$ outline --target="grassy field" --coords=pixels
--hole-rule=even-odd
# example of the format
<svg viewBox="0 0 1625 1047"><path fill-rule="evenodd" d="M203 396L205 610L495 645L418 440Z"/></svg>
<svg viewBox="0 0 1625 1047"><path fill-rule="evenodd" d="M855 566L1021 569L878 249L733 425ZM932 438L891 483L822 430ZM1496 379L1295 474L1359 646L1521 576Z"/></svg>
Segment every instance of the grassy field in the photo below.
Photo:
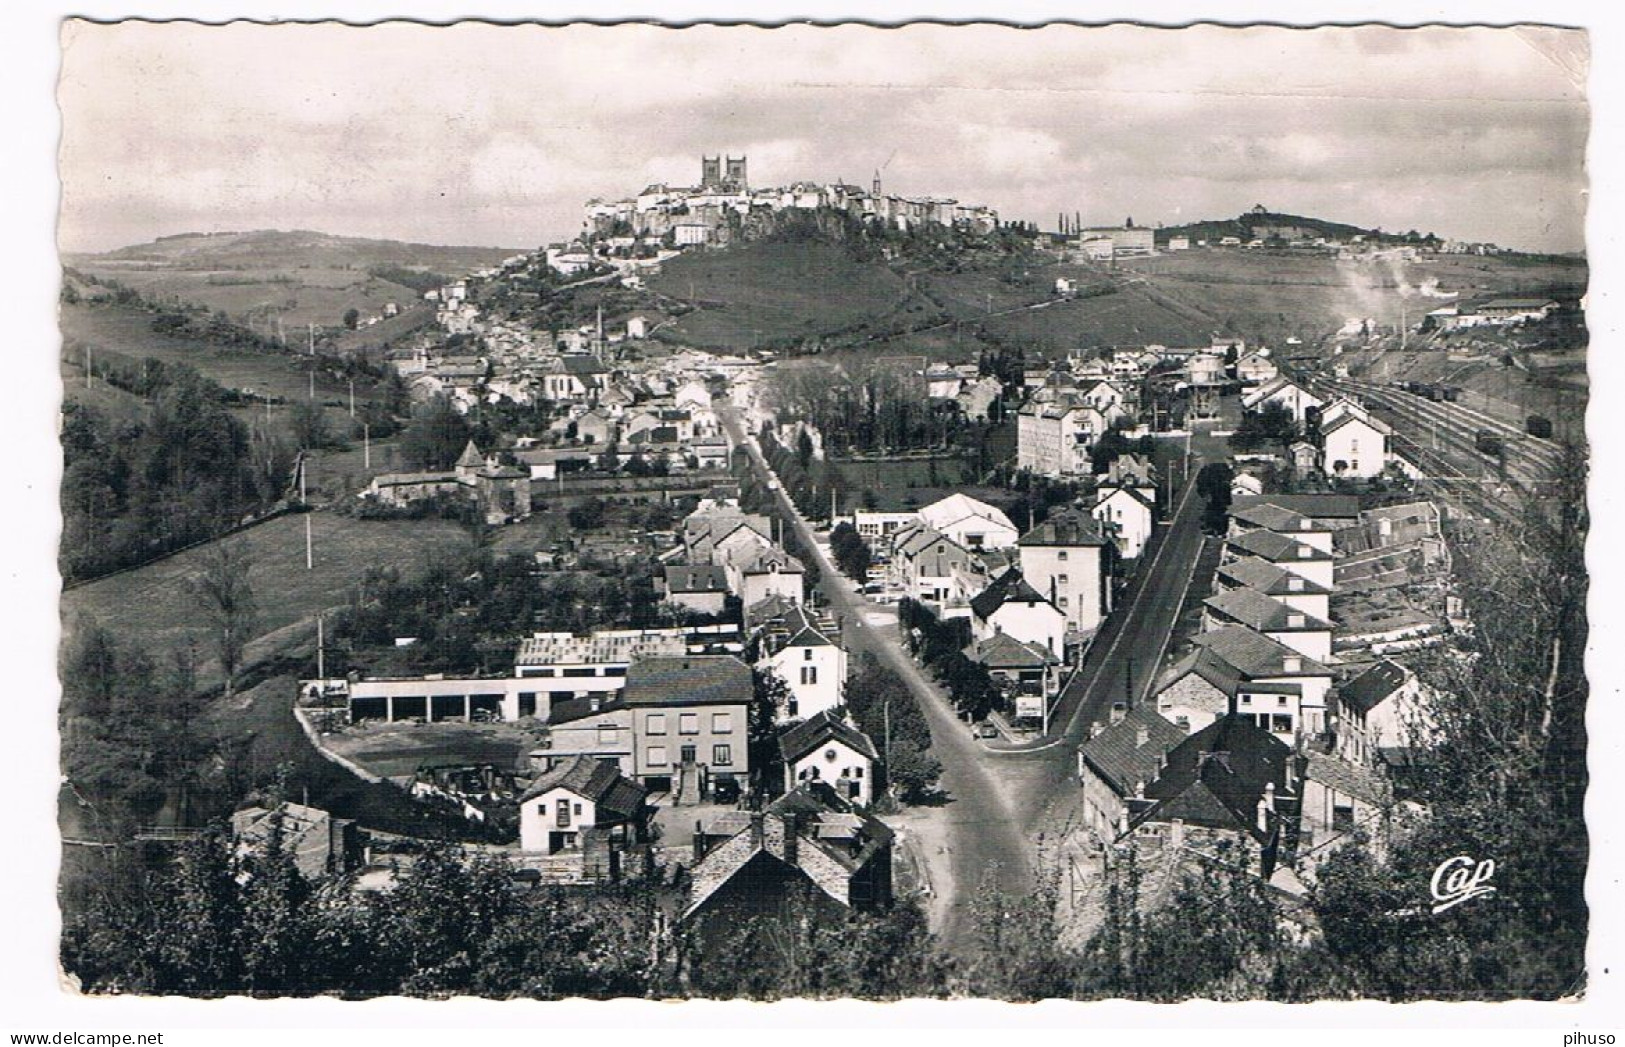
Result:
<svg viewBox="0 0 1625 1047"><path fill-rule="evenodd" d="M64 305L60 311L63 337L71 345L110 350L132 358L154 357L168 363L185 362L227 388L265 394L290 400L306 398L310 389L305 359L300 356L227 349L188 339L172 337L151 330L152 315L136 308L108 305ZM346 383L317 374L315 388L318 399L337 402L347 400L349 387ZM358 397L371 395L373 386L358 382L355 390Z"/></svg>
<svg viewBox="0 0 1625 1047"><path fill-rule="evenodd" d="M285 516L257 526L232 539L246 542L259 615L258 639L250 648L250 660L266 659L294 643L307 642L308 623L320 609L339 605L370 565L393 566L410 573L435 556L465 545L468 539L462 527L446 521L362 521L330 513L310 513L315 568L305 569L305 515ZM207 620L186 583L201 573L207 552L207 547L187 551L154 564L80 586L63 594L62 613L70 623L84 615L118 631L121 638L156 656L195 639L207 651Z"/></svg>
<svg viewBox="0 0 1625 1047"><path fill-rule="evenodd" d="M290 342L302 334L306 324L339 329L346 309L357 308L363 315L380 314L386 302L393 301L403 307L422 300L419 291L369 274L368 269L386 265L453 278L521 252L503 248L450 247L333 236L314 232L257 231L206 235L183 235L96 255L69 256L67 263L86 275L112 280L150 296L199 303L243 321L253 316L261 333L273 332L279 316Z"/></svg>
<svg viewBox="0 0 1625 1047"><path fill-rule="evenodd" d="M842 248L821 242L759 242L728 250L690 253L667 264L660 274L649 279L650 288L662 294L701 305L700 310L685 316L661 332L672 340L694 345L749 349L776 340L807 337L846 330L887 315L902 306L907 291L902 278L882 264L854 261Z"/></svg>

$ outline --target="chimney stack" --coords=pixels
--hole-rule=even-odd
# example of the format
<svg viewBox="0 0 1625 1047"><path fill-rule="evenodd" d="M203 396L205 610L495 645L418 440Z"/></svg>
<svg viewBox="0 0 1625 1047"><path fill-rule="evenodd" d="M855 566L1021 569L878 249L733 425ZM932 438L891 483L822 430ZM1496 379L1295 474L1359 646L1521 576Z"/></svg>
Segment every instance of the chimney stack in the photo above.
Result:
<svg viewBox="0 0 1625 1047"><path fill-rule="evenodd" d="M1110 715L1112 725L1122 722L1126 714L1126 706L1123 702L1118 702L1113 704Z"/></svg>
<svg viewBox="0 0 1625 1047"><path fill-rule="evenodd" d="M1143 724L1136 727L1136 748L1142 748L1147 745L1149 738L1148 728Z"/></svg>

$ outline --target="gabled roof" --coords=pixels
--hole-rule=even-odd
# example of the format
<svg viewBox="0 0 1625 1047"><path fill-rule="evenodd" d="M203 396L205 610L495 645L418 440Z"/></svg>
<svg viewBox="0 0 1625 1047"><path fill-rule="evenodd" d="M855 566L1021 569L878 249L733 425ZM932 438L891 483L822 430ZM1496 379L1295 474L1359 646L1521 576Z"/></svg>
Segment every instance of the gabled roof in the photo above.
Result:
<svg viewBox="0 0 1625 1047"><path fill-rule="evenodd" d="M1318 522L1313 517L1300 513L1293 512L1271 502L1265 502L1260 504L1252 504L1230 511L1231 518L1258 528L1262 528L1282 534L1329 532L1335 529L1331 525Z"/></svg>
<svg viewBox="0 0 1625 1047"><path fill-rule="evenodd" d="M1333 559L1333 554L1284 535L1262 528L1227 538L1228 545L1243 554L1259 556L1273 563L1329 561Z"/></svg>
<svg viewBox="0 0 1625 1047"><path fill-rule="evenodd" d="M1210 652L1236 671L1237 675L1248 680L1271 677L1334 676L1333 672L1323 664L1262 634L1241 626L1232 626L1201 633L1193 642ZM1286 667L1288 659L1296 659L1299 668L1290 670Z"/></svg>
<svg viewBox="0 0 1625 1047"><path fill-rule="evenodd" d="M804 565L796 558L777 546L758 549L743 566L742 571L747 574L756 574L769 573L776 567L780 573L805 573Z"/></svg>
<svg viewBox="0 0 1625 1047"><path fill-rule="evenodd" d="M668 565L665 570L665 579L668 592L674 593L728 591L726 570L720 566L705 564L698 565Z"/></svg>
<svg viewBox="0 0 1625 1047"><path fill-rule="evenodd" d="M457 468L482 468L485 464L485 460L472 438L467 443L462 453L455 463Z"/></svg>
<svg viewBox="0 0 1625 1047"><path fill-rule="evenodd" d="M1332 623L1290 607L1280 601L1251 588L1241 587L1205 599L1204 604L1219 616L1261 632L1332 631Z"/></svg>
<svg viewBox="0 0 1625 1047"><path fill-rule="evenodd" d="M1018 568L1011 568L970 601L972 610L976 616L985 620L1007 603L1049 603L1048 599L1027 583Z"/></svg>
<svg viewBox="0 0 1625 1047"><path fill-rule="evenodd" d="M1362 417L1351 413L1347 413L1339 416L1329 423L1322 426L1321 433L1322 438L1350 424L1363 424L1369 429L1382 435L1392 435L1393 430L1379 420L1373 417Z"/></svg>
<svg viewBox="0 0 1625 1047"><path fill-rule="evenodd" d="M920 509L918 514L926 524L938 530L942 530L954 524L970 518L984 519L998 526L1014 531L1015 527L1003 511L989 504L960 493L955 493Z"/></svg>
<svg viewBox="0 0 1625 1047"><path fill-rule="evenodd" d="M781 619L783 627L787 634L787 639L777 645L777 650L794 647L838 646L802 605L794 605L784 612Z"/></svg>
<svg viewBox="0 0 1625 1047"><path fill-rule="evenodd" d="M1384 702L1402 687L1408 679L1408 671L1402 666L1385 658L1339 688L1339 698L1342 703L1364 714Z"/></svg>
<svg viewBox="0 0 1625 1047"><path fill-rule="evenodd" d="M629 667L620 702L629 705L748 704L754 697L754 683L750 668L732 655L653 656L635 662Z"/></svg>
<svg viewBox="0 0 1625 1047"><path fill-rule="evenodd" d="M1110 540L1101 522L1090 514L1076 509L1067 509L1052 514L1043 522L1018 539L1018 545L1030 547L1039 546L1104 546Z"/></svg>
<svg viewBox="0 0 1625 1047"><path fill-rule="evenodd" d="M1058 664L1059 660L1053 653L1041 645L1021 641L1001 631L984 640L973 643L962 651L966 656L990 669L1041 669L1049 665Z"/></svg>
<svg viewBox="0 0 1625 1047"><path fill-rule="evenodd" d="M1136 705L1128 710L1121 721L1111 724L1079 747L1080 754L1087 764L1120 795L1125 796L1133 792L1137 783L1151 783L1161 770L1163 756L1185 740L1186 733L1146 705Z"/></svg>
<svg viewBox="0 0 1625 1047"><path fill-rule="evenodd" d="M1260 504L1272 504L1292 512L1318 520L1356 521L1360 513L1360 502L1358 496L1348 495L1315 493L1305 494L1276 494L1235 498L1232 503L1231 510L1233 516L1236 511Z"/></svg>
<svg viewBox="0 0 1625 1047"><path fill-rule="evenodd" d="M1235 669L1214 653L1202 647L1197 647L1174 663L1158 678L1154 690L1159 694L1188 675L1195 674L1226 695L1233 697L1240 682L1240 678Z"/></svg>
<svg viewBox="0 0 1625 1047"><path fill-rule="evenodd" d="M1186 739L1168 753L1168 768L1145 789L1145 796L1157 802L1133 819L1133 825L1180 820L1193 825L1244 832L1260 842L1267 842L1271 830L1258 828L1257 807L1271 785L1277 801L1287 798L1289 746L1256 725L1250 717L1225 715Z"/></svg>
<svg viewBox="0 0 1625 1047"><path fill-rule="evenodd" d="M1253 589L1271 596L1282 596L1304 594L1329 596L1331 589L1295 574L1261 557L1251 556L1218 567L1218 574L1222 580ZM1294 578L1300 584L1293 586Z"/></svg>
<svg viewBox="0 0 1625 1047"><path fill-rule="evenodd" d="M1277 376L1255 389L1244 394L1242 400L1243 405L1250 408L1268 400L1290 387L1297 390L1315 403L1324 403L1323 399L1311 393L1300 384L1284 376Z"/></svg>
<svg viewBox="0 0 1625 1047"><path fill-rule="evenodd" d="M1303 775L1306 780L1318 782L1344 795L1360 799L1373 804L1385 806L1393 801L1393 792L1389 783L1380 776L1367 769L1329 755L1309 749L1306 754Z"/></svg>
<svg viewBox="0 0 1625 1047"><path fill-rule="evenodd" d="M643 807L646 793L643 787L621 775L613 763L582 755L577 755L553 768L534 781L520 798L521 803L561 787L595 803L599 813L598 822L602 823L606 812L626 818L633 816Z"/></svg>
<svg viewBox="0 0 1625 1047"><path fill-rule="evenodd" d="M778 740L780 751L786 763L791 763L833 740L838 741L854 751L872 760L878 760L879 756L870 738L829 710L824 710L786 731Z"/></svg>
<svg viewBox="0 0 1625 1047"><path fill-rule="evenodd" d="M1130 487L1104 486L1097 489L1094 508L1098 509L1107 502L1119 496L1125 497L1143 507L1148 511L1154 512L1155 506L1138 488Z"/></svg>
<svg viewBox="0 0 1625 1047"><path fill-rule="evenodd" d="M895 539L896 543L894 555L906 558L912 558L930 549L940 542L944 542L969 556L969 552L952 539L938 531L923 524L914 524L899 531Z"/></svg>
<svg viewBox="0 0 1625 1047"><path fill-rule="evenodd" d="M595 357L588 355L566 355L559 358L563 369L565 373L579 377L592 376L607 373L608 369L601 364Z"/></svg>

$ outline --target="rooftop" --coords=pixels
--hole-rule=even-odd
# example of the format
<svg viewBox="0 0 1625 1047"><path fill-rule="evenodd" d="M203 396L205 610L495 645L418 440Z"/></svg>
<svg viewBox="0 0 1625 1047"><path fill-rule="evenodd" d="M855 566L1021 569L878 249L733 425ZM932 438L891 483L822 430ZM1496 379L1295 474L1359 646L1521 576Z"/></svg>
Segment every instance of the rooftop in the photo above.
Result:
<svg viewBox="0 0 1625 1047"><path fill-rule="evenodd" d="M620 701L627 705L654 705L749 704L754 697L754 682L750 668L732 655L694 655L680 657L658 656L635 662L628 670L627 679Z"/></svg>
<svg viewBox="0 0 1625 1047"><path fill-rule="evenodd" d="M824 710L783 733L778 739L780 751L787 763L791 763L832 740L838 741L854 751L873 760L880 758L870 738L829 710Z"/></svg>

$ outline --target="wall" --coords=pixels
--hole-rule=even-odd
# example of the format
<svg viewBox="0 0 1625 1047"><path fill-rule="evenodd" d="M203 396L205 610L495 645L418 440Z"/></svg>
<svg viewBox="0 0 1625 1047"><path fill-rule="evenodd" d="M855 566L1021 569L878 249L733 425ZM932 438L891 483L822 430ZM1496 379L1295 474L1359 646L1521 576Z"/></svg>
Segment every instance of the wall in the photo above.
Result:
<svg viewBox="0 0 1625 1047"><path fill-rule="evenodd" d="M713 780L719 773L744 777L748 771L747 703L658 707L641 705L632 710L635 746L633 756L634 776L640 779L675 775L681 759L681 748L685 745L695 745L695 763L710 769ZM714 747L719 744L730 746L730 762L726 764L714 763ZM716 731L714 716L721 713L730 714L729 731ZM650 734L651 717L664 714L664 734ZM664 763L651 763L649 749L655 746L664 747ZM693 715L694 733L681 733L684 715Z"/></svg>
<svg viewBox="0 0 1625 1047"><path fill-rule="evenodd" d="M1052 597L1058 604L1064 596L1067 602L1062 609L1068 622L1077 630L1087 634L1098 628L1104 616L1103 605L1108 597L1103 577L1105 546L1085 546L1065 548L1042 546L1024 546L1019 549L1022 574L1031 586L1043 595ZM1060 584L1059 576L1067 575L1067 583Z"/></svg>
<svg viewBox="0 0 1625 1047"><path fill-rule="evenodd" d="M866 807L872 802L873 762L841 742L831 739L786 767L786 791L790 790L808 781L822 781L831 785L843 799L850 799ZM847 787L854 782L858 784L858 793L853 797ZM832 751L836 754L833 760L826 759L825 754Z"/></svg>
<svg viewBox="0 0 1625 1047"><path fill-rule="evenodd" d="M560 786L526 801L520 809L520 835L521 849L530 852L549 852L549 835L555 831L582 833L596 824L596 803ZM556 805L561 800L571 803L570 827L561 829L557 826Z"/></svg>

